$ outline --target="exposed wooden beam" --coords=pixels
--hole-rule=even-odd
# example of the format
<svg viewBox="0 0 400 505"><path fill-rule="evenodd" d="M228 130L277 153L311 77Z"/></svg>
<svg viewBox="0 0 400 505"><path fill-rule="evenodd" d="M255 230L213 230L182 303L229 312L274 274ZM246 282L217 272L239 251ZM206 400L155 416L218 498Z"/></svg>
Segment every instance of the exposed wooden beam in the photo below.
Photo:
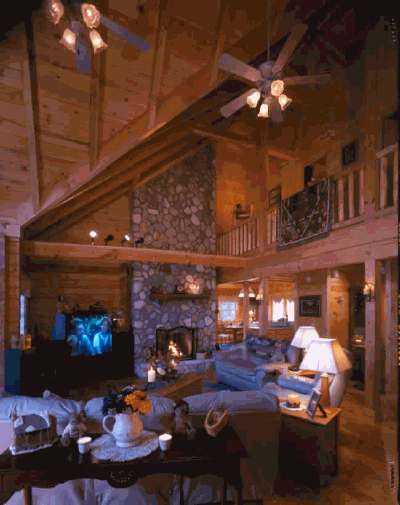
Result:
<svg viewBox="0 0 400 505"><path fill-rule="evenodd" d="M265 142L262 146L262 148L266 149L268 155L274 156L278 158L284 159L289 161L293 161L294 160L299 161L298 157L296 154L296 152L289 149L283 147L279 147L272 145L267 142Z"/></svg>
<svg viewBox="0 0 400 505"><path fill-rule="evenodd" d="M149 129L153 128L156 121L157 111L157 107L161 88L163 73L165 66L167 52L168 28L170 21L170 12L171 0L159 0L159 6L157 14L157 21L156 38L150 89L149 98Z"/></svg>
<svg viewBox="0 0 400 505"><path fill-rule="evenodd" d="M214 127L210 126L190 126L188 130L201 136L214 140L244 145L245 147L253 149L256 147L256 143L244 137L235 134L228 131L221 131Z"/></svg>
<svg viewBox="0 0 400 505"><path fill-rule="evenodd" d="M187 251L175 251L151 249L127 247L101 246L99 245L81 244L27 241L21 241L21 254L27 256L32 260L36 261L41 260L52 260L58 262L64 260L79 260L103 263L124 263L134 261L149 261L184 264L198 264L212 266L239 268L245 267L246 263L246 258L240 258L224 256L203 254Z"/></svg>
<svg viewBox="0 0 400 505"><path fill-rule="evenodd" d="M218 79L218 61L220 57L223 53L225 41L225 34L227 26L228 18L228 4L227 0L217 0L218 10L218 17L216 31L216 35L215 40L213 46L213 52L212 57L210 63L210 80L209 84L211 88Z"/></svg>
<svg viewBox="0 0 400 505"><path fill-rule="evenodd" d="M22 65L23 91L24 100L26 108L30 161L31 183L31 194L33 210L34 214L38 212L41 204L41 191L40 178L42 174L43 164L40 135L40 121L39 102L38 75L32 18L25 20L25 37L20 38L24 49L23 51L24 57Z"/></svg>

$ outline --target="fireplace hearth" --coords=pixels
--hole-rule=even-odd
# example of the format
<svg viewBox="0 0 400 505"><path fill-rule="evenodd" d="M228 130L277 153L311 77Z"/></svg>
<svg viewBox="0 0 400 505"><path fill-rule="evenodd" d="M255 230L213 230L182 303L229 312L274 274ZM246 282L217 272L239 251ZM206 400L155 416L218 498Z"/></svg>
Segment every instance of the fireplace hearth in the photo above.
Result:
<svg viewBox="0 0 400 505"><path fill-rule="evenodd" d="M157 354L159 350L165 355L169 350L173 356L181 360L191 360L196 358L198 334L198 330L193 328L189 328L182 326L171 329L156 329L156 348Z"/></svg>

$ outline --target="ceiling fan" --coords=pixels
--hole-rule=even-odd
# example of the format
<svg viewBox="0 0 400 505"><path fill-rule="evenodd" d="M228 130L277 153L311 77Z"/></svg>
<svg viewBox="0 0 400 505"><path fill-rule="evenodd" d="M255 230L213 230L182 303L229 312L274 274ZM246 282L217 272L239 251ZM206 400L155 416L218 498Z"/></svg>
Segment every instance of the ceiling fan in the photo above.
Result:
<svg viewBox="0 0 400 505"><path fill-rule="evenodd" d="M307 30L307 24L298 24L292 29L284 46L275 61L268 61L260 65L258 69L254 68L226 53L221 56L218 63L218 68L235 75L245 82L252 85L252 88L220 109L222 116L228 117L247 104L258 111L258 117L268 117L275 123L281 122L284 118L282 112L289 106L292 101L287 95L283 93L285 86L304 85L324 85L329 83L331 78L329 74L307 76L283 77L283 72L300 42ZM268 60L270 60L269 49L269 32L268 35Z"/></svg>
<svg viewBox="0 0 400 505"><path fill-rule="evenodd" d="M69 28L65 28L60 42L67 48L76 54L76 62L78 70L87 73L91 73L91 54L90 45L86 40L90 40L93 51L95 54L104 50L108 47L96 29L100 24L120 37L130 44L144 51L148 51L152 47L150 43L101 13L94 4L90 3L78 2L74 0L64 0L65 8L61 0L47 0L47 16L54 24L58 24L64 13L70 22Z"/></svg>

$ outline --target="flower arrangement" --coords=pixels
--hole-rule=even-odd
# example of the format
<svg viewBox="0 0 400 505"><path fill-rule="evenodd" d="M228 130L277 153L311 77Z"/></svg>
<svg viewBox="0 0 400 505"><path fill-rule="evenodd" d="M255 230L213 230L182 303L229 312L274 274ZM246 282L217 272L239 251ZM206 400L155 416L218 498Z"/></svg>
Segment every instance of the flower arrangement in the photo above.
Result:
<svg viewBox="0 0 400 505"><path fill-rule="evenodd" d="M113 415L121 413L129 413L138 412L142 415L147 414L151 409L151 402L144 391L137 389L133 386L130 386L123 389L121 393L111 392L103 401L102 413L105 415Z"/></svg>

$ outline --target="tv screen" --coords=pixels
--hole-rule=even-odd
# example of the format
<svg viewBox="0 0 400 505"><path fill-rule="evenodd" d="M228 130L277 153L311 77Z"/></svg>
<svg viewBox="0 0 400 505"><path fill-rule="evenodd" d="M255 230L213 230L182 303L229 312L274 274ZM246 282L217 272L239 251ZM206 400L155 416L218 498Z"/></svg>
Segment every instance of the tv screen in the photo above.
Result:
<svg viewBox="0 0 400 505"><path fill-rule="evenodd" d="M94 315L92 316L87 316L75 317L72 321L72 329L67 338L67 341L71 348L71 355L74 356L82 355L91 356L102 354L112 350L111 316L105 315Z"/></svg>

